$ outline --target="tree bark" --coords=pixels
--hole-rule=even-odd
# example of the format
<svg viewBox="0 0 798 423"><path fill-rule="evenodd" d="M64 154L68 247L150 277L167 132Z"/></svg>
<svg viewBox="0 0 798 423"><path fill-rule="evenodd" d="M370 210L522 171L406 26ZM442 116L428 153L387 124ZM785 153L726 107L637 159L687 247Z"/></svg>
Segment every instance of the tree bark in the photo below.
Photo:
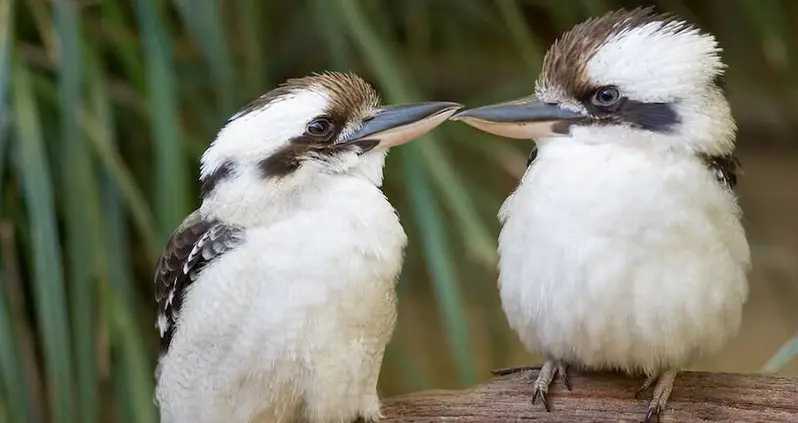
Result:
<svg viewBox="0 0 798 423"><path fill-rule="evenodd" d="M384 422L478 422L482 423L531 421L548 422L641 422L645 417L651 395L651 389L636 399L635 394L644 380L613 373L588 373L568 372L573 391L568 391L556 377L549 390L550 412L546 412L541 402L531 403L532 383L538 372L534 370L492 379L474 387L462 390L436 390L424 391L386 399L383 403ZM786 377L774 375L682 372L677 377L671 396L660 418L660 422L701 422L714 421L737 422L798 422L798 377Z"/></svg>

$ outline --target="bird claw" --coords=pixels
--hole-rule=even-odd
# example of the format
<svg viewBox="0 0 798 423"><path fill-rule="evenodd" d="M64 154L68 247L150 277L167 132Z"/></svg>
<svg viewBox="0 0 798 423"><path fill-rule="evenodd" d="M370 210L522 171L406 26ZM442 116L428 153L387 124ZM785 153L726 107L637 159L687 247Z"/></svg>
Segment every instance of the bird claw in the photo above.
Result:
<svg viewBox="0 0 798 423"><path fill-rule="evenodd" d="M517 373L531 371L536 370L540 370L542 366L538 365L533 366L520 366L504 368L493 370L491 372L492 375L497 376L504 376Z"/></svg>
<svg viewBox="0 0 798 423"><path fill-rule="evenodd" d="M532 400L532 404L534 405L538 396L547 412L551 412L550 406L548 400L548 395L547 388L538 386L536 386L533 393Z"/></svg>
<svg viewBox="0 0 798 423"><path fill-rule="evenodd" d="M648 423L660 422L660 416L670 396L676 376L678 371L674 370L670 370L658 375L649 377L638 391L636 398L641 393L649 388L656 381L654 388L653 398L649 404L648 410L644 422Z"/></svg>
<svg viewBox="0 0 798 423"><path fill-rule="evenodd" d="M539 397L547 412L551 411L548 396L548 388L555 376L559 374L559 378L569 391L573 388L567 376L567 365L553 360L547 360L543 365L527 366L521 366L498 369L491 371L491 374L495 376L504 376L517 373L538 370L538 375L533 384L532 404L535 404Z"/></svg>
<svg viewBox="0 0 798 423"><path fill-rule="evenodd" d="M572 387L569 379L567 375L567 366L563 364L558 364L558 367L557 372L560 379L568 391L572 391Z"/></svg>
<svg viewBox="0 0 798 423"><path fill-rule="evenodd" d="M650 388L659 377L659 375L653 375L648 377L634 395L635 399L640 399L641 395Z"/></svg>
<svg viewBox="0 0 798 423"><path fill-rule="evenodd" d="M533 384L532 404L534 404L539 397L547 412L551 411L548 395L548 389L555 376L559 373L559 377L563 382L568 390L571 390L571 386L570 382L567 378L566 365L562 363L552 360L547 360L540 368L538 375Z"/></svg>
<svg viewBox="0 0 798 423"><path fill-rule="evenodd" d="M660 404L655 404L657 405L650 406L646 415L645 421L643 422L648 423L659 422L660 418L661 408Z"/></svg>

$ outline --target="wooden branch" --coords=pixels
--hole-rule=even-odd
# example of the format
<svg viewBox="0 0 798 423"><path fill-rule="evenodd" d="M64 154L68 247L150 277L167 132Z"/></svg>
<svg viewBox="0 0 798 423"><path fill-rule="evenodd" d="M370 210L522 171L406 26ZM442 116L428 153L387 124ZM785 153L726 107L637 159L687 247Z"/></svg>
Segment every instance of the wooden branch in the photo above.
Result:
<svg viewBox="0 0 798 423"><path fill-rule="evenodd" d="M619 374L568 372L573 390L569 392L556 377L549 391L549 402L553 411L547 413L539 401L531 405L531 383L537 375L537 370L489 380L475 387L463 390L436 390L419 392L387 399L383 403L384 422L478 422L483 423L529 421L552 422L640 422L644 419L651 394L650 390L638 400L634 397L643 379L629 378ZM702 422L713 421L736 422L798 422L798 377L784 377L771 375L683 372L677 378L669 401L660 418L660 422Z"/></svg>

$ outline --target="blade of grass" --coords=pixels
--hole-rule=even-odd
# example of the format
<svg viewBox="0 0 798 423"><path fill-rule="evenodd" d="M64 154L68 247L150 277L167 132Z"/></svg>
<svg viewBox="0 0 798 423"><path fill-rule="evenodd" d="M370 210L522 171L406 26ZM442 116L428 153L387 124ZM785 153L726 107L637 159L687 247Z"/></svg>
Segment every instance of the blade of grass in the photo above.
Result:
<svg viewBox="0 0 798 423"><path fill-rule="evenodd" d="M561 30L565 30L571 27L581 21L585 18L585 6L581 0L569 0L555 3L548 3L547 9L555 26Z"/></svg>
<svg viewBox="0 0 798 423"><path fill-rule="evenodd" d="M429 188L429 182L424 168L420 166L414 158L418 153L411 151L415 144L408 144L400 154L411 207L415 214L428 271L436 283L433 286L438 303L442 313L452 353L456 362L461 385L468 386L476 382L475 360L472 354L466 316L462 306L463 302L456 278L452 256L444 228L445 224L444 219L435 205L435 200Z"/></svg>
<svg viewBox="0 0 798 423"><path fill-rule="evenodd" d="M8 387L16 388L12 391L16 397L25 398L21 400L16 398L12 405L12 409L24 408L25 420L18 420L29 422L43 422L45 412L43 405L46 401L36 357L36 335L28 318L29 312L25 297L25 285L22 279L21 264L18 252L19 247L16 242L14 216L9 214L9 220L0 220L0 249L2 262L2 275L4 279L2 286L9 317L7 321L10 325L13 337L0 337L8 340L8 348L12 348L14 352L6 352L6 358L12 355L17 358L6 360L14 366L0 373L7 372L8 376L15 375L16 382Z"/></svg>
<svg viewBox="0 0 798 423"><path fill-rule="evenodd" d="M328 46L328 53L329 61L333 69L346 69L352 61L352 55L346 38L346 34L340 24L341 22L337 9L330 10L328 0L312 0L311 6L315 22L322 34Z"/></svg>
<svg viewBox="0 0 798 423"><path fill-rule="evenodd" d="M461 383L467 385L475 381L474 359L469 346L470 342L467 323L462 306L460 288L455 279L451 253L445 238L443 219L433 204L428 181L414 163L423 152L420 146L436 141L433 135L427 135L424 140L404 146L400 156L405 167L405 182L412 207L423 229L420 234L430 273L433 277L436 296L443 317L451 352L454 356ZM415 96L401 73L398 61L389 51L389 46L378 35L368 22L358 4L347 0L339 0L337 4L352 38L366 58L391 101L398 102L411 101Z"/></svg>
<svg viewBox="0 0 798 423"><path fill-rule="evenodd" d="M0 0L0 187L3 187L3 178L5 174L7 134L11 120L7 102L7 92L10 67L10 58L11 38L13 34L13 20L11 19L13 11L13 0ZM0 208L3 202L0 198Z"/></svg>
<svg viewBox="0 0 798 423"><path fill-rule="evenodd" d="M139 59L141 55L138 44L134 42L138 39L132 32L128 24L125 19L125 13L122 9L121 2L111 1L100 1L101 13L103 21L108 23L103 28L108 31L112 38L109 42L113 47L113 53L122 63L121 69L129 78L132 85L139 91L144 91L145 87L145 73L142 61Z"/></svg>
<svg viewBox="0 0 798 423"><path fill-rule="evenodd" d="M432 181L436 184L441 194L446 198L451 210L458 221L458 229L462 231L470 255L487 267L494 267L498 262L497 243L496 238L492 236L478 214L476 208L472 206L472 201L465 186L461 183L450 160L442 150L439 144L428 142L420 146L423 153L418 157L425 162Z"/></svg>
<svg viewBox="0 0 798 423"><path fill-rule="evenodd" d="M116 397L120 412L128 423L156 423L157 417L152 400L153 385L150 376L154 371L148 360L148 354L143 346L141 328L138 324L123 328L128 332L120 332L119 320L130 321L137 320L131 314L135 308L136 288L131 261L130 240L124 214L124 193L120 192L118 175L121 169L109 167L108 162L103 160L101 187L102 208L104 221L103 242L106 247L108 276L104 281L101 298L104 305L101 316L108 322L111 346L122 358L113 364L111 372L118 391ZM96 143L114 155L118 154L113 112L106 76L96 63L96 59L86 61L92 64L89 89L91 110L96 119L86 114L84 121L89 120ZM126 303L120 308L116 307L119 302ZM116 314L126 314L121 319ZM122 165L112 161L114 166ZM146 203L139 206L146 208Z"/></svg>
<svg viewBox="0 0 798 423"><path fill-rule="evenodd" d="M158 239L156 228L152 214L146 201L130 171L125 164L119 152L113 148L111 142L103 133L102 125L96 117L84 111L81 115L81 123L87 134L93 148L93 153L97 155L105 171L112 175L115 185L123 198L132 218L134 226L138 234L142 239L145 248L145 252L150 262L155 263L161 252L162 244Z"/></svg>
<svg viewBox="0 0 798 423"><path fill-rule="evenodd" d="M25 0L25 3L36 28L38 35L41 39L42 44L50 58L54 58L56 53L57 43L55 39L55 35L52 29L51 20L47 8L47 0Z"/></svg>
<svg viewBox="0 0 798 423"><path fill-rule="evenodd" d="M59 423L70 423L75 421L75 410L71 386L73 379L71 367L72 356L69 338L70 333L63 274L61 263L60 245L56 221L50 170L43 142L38 112L28 72L21 64L21 60L15 60L13 76L13 106L15 113L18 157L15 163L28 211L29 221L36 223L30 226L30 235L32 246L32 274L31 283L36 307L37 321L41 335L42 350L47 378L50 383L49 392L53 421Z"/></svg>
<svg viewBox="0 0 798 423"><path fill-rule="evenodd" d="M195 45L201 50L209 67L217 96L220 102L220 106L217 110L218 117L223 118L234 112L235 102L235 93L233 87L234 78L232 54L232 50L226 41L224 23L222 19L223 15L218 0L174 0L183 21L194 40Z"/></svg>
<svg viewBox="0 0 798 423"><path fill-rule="evenodd" d="M78 420L87 423L97 422L99 418L99 399L97 385L98 375L94 351L95 343L94 331L95 292L94 279L96 267L98 229L97 190L87 148L78 124L79 111L82 107L82 69L79 20L75 3L70 0L53 0L54 20L60 48L58 56L59 104L61 123L61 140L64 160L61 165L62 189L68 201L64 202L65 209L66 235L69 266L69 303L71 307L72 340L77 380L75 393Z"/></svg>
<svg viewBox="0 0 798 423"><path fill-rule="evenodd" d="M762 368L761 372L770 373L776 372L785 366L794 358L798 355L798 333L793 338L787 341L765 364Z"/></svg>
<svg viewBox="0 0 798 423"><path fill-rule="evenodd" d="M400 385L404 391L409 392L420 390L430 385L427 375L420 369L409 348L407 348L405 343L397 342L391 342L386 349L383 362L393 367L393 374L398 375Z"/></svg>
<svg viewBox="0 0 798 423"><path fill-rule="evenodd" d="M534 79L540 71L542 63L542 52L546 51L542 43L532 34L523 18L523 14L516 0L499 0L497 4L500 13L522 59L529 71L530 77Z"/></svg>
<svg viewBox="0 0 798 423"><path fill-rule="evenodd" d="M773 4L763 3L751 0L737 0L736 3L744 15L748 17L749 24L755 28L755 34L759 35L763 46L770 53L767 58L774 59L774 64L784 67L789 66L789 58L786 44L789 25L790 25L786 15L781 11L782 7L776 3Z"/></svg>
<svg viewBox="0 0 798 423"><path fill-rule="evenodd" d="M19 342L13 330L12 321L12 316L4 287L7 285L4 275L0 275L0 340L0 375L8 403L8 415L14 417L8 421L31 422L32 418L30 411L30 401L27 390L28 382L23 371L22 360L19 354Z"/></svg>
<svg viewBox="0 0 798 423"><path fill-rule="evenodd" d="M461 139L460 145L474 151L485 159L491 161L499 169L507 173L508 176L516 179L520 179L526 170L529 153L522 150L518 145L519 144L515 139L509 142L505 142L500 140L489 140L484 136L480 134L476 136L472 134L454 138Z"/></svg>
<svg viewBox="0 0 798 423"><path fill-rule="evenodd" d="M262 10L263 2L256 0L238 0L241 20L241 28L243 41L246 51L245 55L246 59L244 69L248 92L259 92L272 84L266 70L263 45L265 45L267 41L266 35L260 20L263 15Z"/></svg>
<svg viewBox="0 0 798 423"><path fill-rule="evenodd" d="M110 311L111 331L111 341L120 358L120 366L123 370L118 376L125 377L126 392L136 396L131 400L133 417L131 421L137 423L158 423L157 414L153 400L154 384L153 380L154 370L148 359L149 354L145 347L146 343L138 326L133 309L124 300L115 295L111 295Z"/></svg>
<svg viewBox="0 0 798 423"><path fill-rule="evenodd" d="M90 142L94 153L100 161L102 166L114 177L114 181L120 192L131 215L135 229L144 242L145 251L151 262L155 263L161 252L162 244L158 239L156 227L152 213L130 170L125 163L119 152L110 147L110 142L104 137L97 118L84 109L80 112L80 124ZM37 92L43 100L56 103L53 84L48 80L35 75L31 75Z"/></svg>
<svg viewBox="0 0 798 423"><path fill-rule="evenodd" d="M171 41L163 19L157 8L154 0L136 0L136 10L144 45L148 84L148 100L152 114L152 135L155 146L155 200L158 228L159 243L164 243L173 230L182 220L189 210L187 183L188 172L184 158L178 116L178 100L176 90L179 81L175 72Z"/></svg>

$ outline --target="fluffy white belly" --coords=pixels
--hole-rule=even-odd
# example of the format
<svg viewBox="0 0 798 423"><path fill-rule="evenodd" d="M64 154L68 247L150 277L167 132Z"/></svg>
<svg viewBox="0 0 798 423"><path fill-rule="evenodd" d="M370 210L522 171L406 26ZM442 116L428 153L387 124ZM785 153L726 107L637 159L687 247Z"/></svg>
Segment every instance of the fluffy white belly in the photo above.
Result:
<svg viewBox="0 0 798 423"><path fill-rule="evenodd" d="M556 359L591 368L608 368L652 373L685 365L700 354L715 351L738 330L747 293L747 277L750 255L735 199L696 158L684 155L667 157L616 146L586 145L557 140L541 146L537 159L528 170L516 192L503 205L500 217L504 222L500 237L500 292L507 319L527 348Z"/></svg>
<svg viewBox="0 0 798 423"><path fill-rule="evenodd" d="M364 208L353 218L337 210L325 210L323 215L307 212L271 227L248 229L245 243L209 265L194 283L184 301L176 332L168 353L160 362L160 376L156 395L161 407L164 422L179 423L258 422L292 422L299 418L312 423L347 423L360 416L370 419L380 414L376 386L385 346L391 337L396 318L395 281L400 268L406 237L392 208L385 201L378 210Z"/></svg>

